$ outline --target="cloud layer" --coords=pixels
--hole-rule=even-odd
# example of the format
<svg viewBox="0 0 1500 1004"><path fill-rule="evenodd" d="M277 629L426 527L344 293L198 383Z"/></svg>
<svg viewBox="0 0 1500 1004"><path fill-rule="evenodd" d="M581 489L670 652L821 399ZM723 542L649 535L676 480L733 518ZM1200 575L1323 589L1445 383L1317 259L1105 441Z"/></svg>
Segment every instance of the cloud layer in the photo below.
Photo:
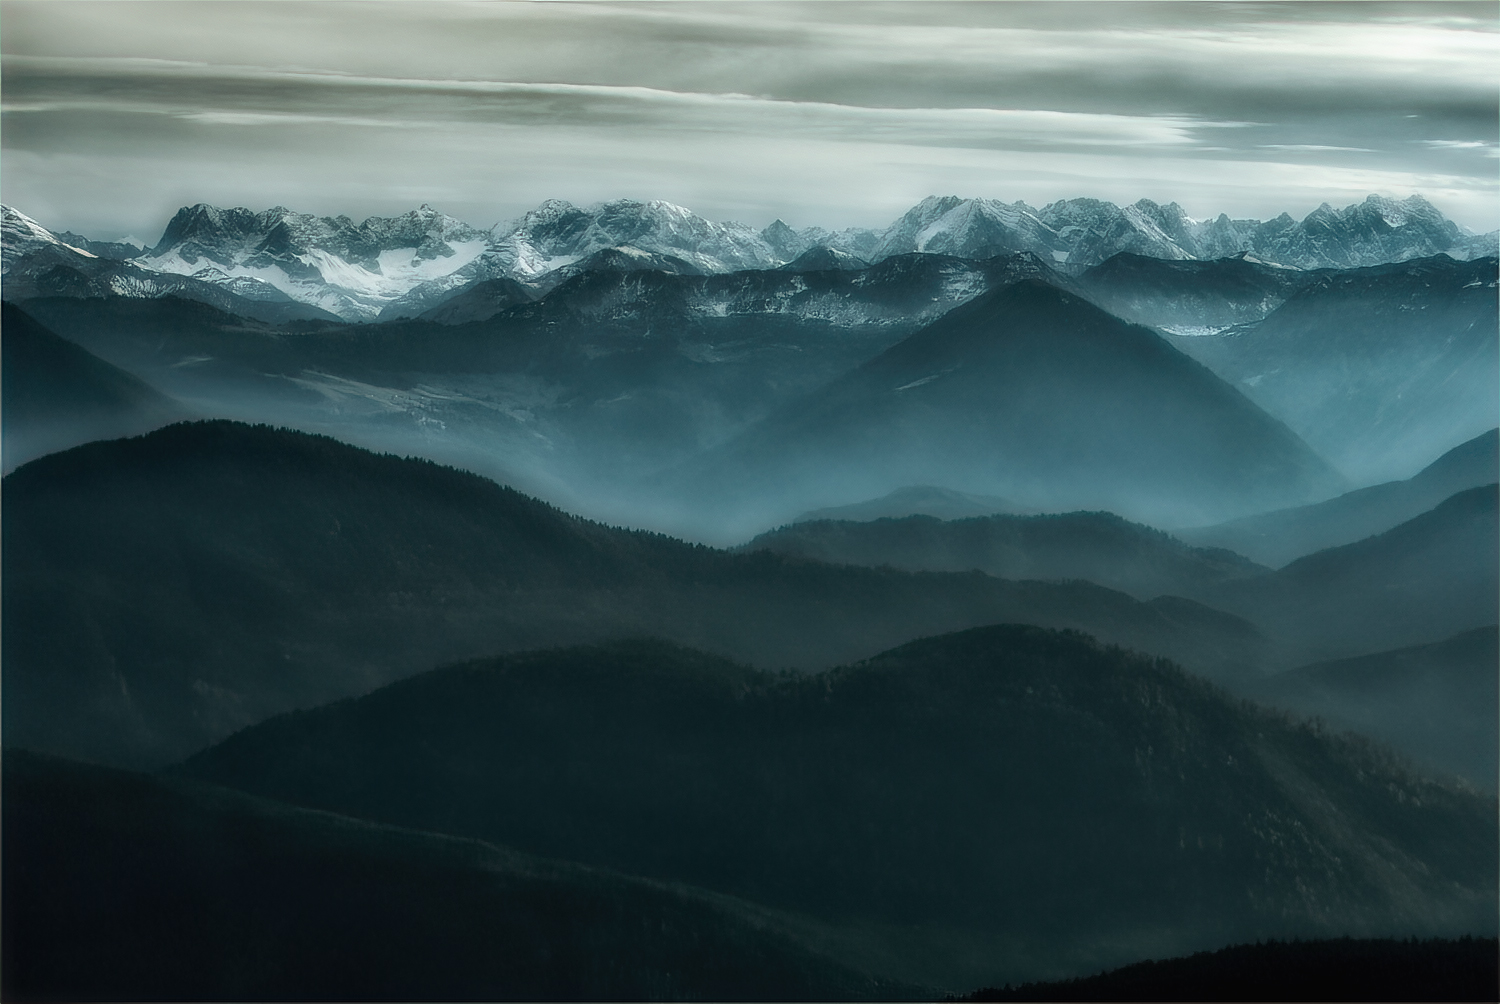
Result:
<svg viewBox="0 0 1500 1004"><path fill-rule="evenodd" d="M762 225L779 215L796 225L880 225L924 195L949 193L1041 202L1079 195L1181 202L1190 213L1266 216L1382 194L1422 193L1460 222L1479 230L1497 226L1496 131L1500 46L1492 4L902 3L859 4L75 3L4 3L4 199L56 228L150 238L177 205L200 201L359 215L398 212L425 201L480 226L516 215L542 199L667 198L707 215Z"/></svg>

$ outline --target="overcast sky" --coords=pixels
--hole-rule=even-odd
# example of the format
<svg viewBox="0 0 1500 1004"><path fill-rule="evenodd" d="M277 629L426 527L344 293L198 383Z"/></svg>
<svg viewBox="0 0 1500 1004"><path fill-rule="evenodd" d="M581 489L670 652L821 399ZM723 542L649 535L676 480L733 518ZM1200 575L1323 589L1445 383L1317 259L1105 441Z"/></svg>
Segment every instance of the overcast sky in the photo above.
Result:
<svg viewBox="0 0 1500 1004"><path fill-rule="evenodd" d="M52 228L154 241L176 207L197 202L348 215L396 214L425 202L480 227L513 217L551 196L583 204L611 198L668 199L707 216L763 226L778 216L795 226L882 226L929 193L1044 202L1076 196L1180 202L1192 216L1301 216L1325 200L1341 206L1375 192L1403 197L1417 191L1476 231L1497 227L1497 98L1500 58L1495 3L643 3L293 2L3 2L3 152L0 198Z"/></svg>

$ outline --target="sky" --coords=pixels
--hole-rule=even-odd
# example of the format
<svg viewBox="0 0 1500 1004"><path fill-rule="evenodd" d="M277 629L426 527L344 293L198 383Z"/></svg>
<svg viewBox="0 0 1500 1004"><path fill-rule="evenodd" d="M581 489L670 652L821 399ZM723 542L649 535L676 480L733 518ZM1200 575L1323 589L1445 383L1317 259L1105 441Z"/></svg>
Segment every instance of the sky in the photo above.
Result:
<svg viewBox="0 0 1500 1004"><path fill-rule="evenodd" d="M710 218L763 226L778 217L797 227L883 226L925 196L937 194L1043 203L1071 197L1179 202L1190 215L1265 218L1384 195L1422 194L1459 223L1481 232L1500 226L1497 144L1500 38L1496 3L968 2L629 3L321 2L108 2L0 1L3 118L0 122L0 199L52 228L104 239L132 236L152 244L176 208L198 202L363 217L396 214L426 203L479 227L514 218L543 200L666 199Z"/></svg>

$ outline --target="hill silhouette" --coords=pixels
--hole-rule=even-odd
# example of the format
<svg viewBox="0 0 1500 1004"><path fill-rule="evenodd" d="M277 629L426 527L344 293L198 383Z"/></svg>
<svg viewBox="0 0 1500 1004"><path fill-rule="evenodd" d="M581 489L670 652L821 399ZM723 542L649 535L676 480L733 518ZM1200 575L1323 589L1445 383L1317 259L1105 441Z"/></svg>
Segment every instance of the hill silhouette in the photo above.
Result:
<svg viewBox="0 0 1500 1004"><path fill-rule="evenodd" d="M1462 776L1481 788L1494 791L1497 784L1497 762L1500 758L1500 723L1497 719L1497 667L1500 663L1495 625L1465 632L1440 642L1305 666L1261 680L1254 688L1259 698L1386 741L1430 768Z"/></svg>
<svg viewBox="0 0 1500 1004"><path fill-rule="evenodd" d="M814 506L876 496L908 484L940 484L963 492L995 494L1038 509L1105 509L1152 522L1182 524L1309 501L1339 491L1340 478L1289 430L1150 330L1120 321L1078 297L1038 279L1026 279L972 299L833 383L784 409L678 474L677 483L701 505L713 504L761 513L753 522L761 526Z"/></svg>
<svg viewBox="0 0 1500 1004"><path fill-rule="evenodd" d="M1204 601L1251 619L1284 647L1283 657L1295 664L1376 652L1439 640L1470 629L1494 624L1500 599L1500 573L1497 569L1497 486L1492 485L1460 491L1430 511L1379 535L1305 556L1272 573L1218 584L1199 594Z"/></svg>
<svg viewBox="0 0 1500 1004"><path fill-rule="evenodd" d="M945 521L925 515L863 522L824 520L802 522L760 535L742 547L746 550L764 549L791 556L829 562L932 571L979 570L1001 578L1057 580L1083 579L1145 599L1167 594L1194 597L1210 585L1263 573L1267 570L1228 550L1190 547L1163 532L1104 513L1078 513L1026 516L997 515Z"/></svg>
<svg viewBox="0 0 1500 1004"><path fill-rule="evenodd" d="M1184 958L1146 961L1094 976L1066 981L980 990L958 999L977 1002L1024 1001L1490 1001L1500 988L1497 939L1464 937L1456 939L1344 939L1261 943L1233 946Z"/></svg>
<svg viewBox="0 0 1500 1004"><path fill-rule="evenodd" d="M1065 973L1158 951L1179 952L1265 936L1492 932L1495 922L1495 801L1420 778L1363 740L1333 736L1229 697L1167 663L1100 646L1079 635L1008 624L919 640L860 663L811 676L769 674L655 641L526 653L426 673L362 697L280 717L244 731L185 762L186 775L300 805L487 840L656 879L689 883L839 925L874 973L948 987Z"/></svg>
<svg viewBox="0 0 1500 1004"><path fill-rule="evenodd" d="M0 321L3 328L0 398L3 402L4 464L7 471L34 458L92 440L136 435L189 416L186 409L139 379L51 332L20 308L5 301Z"/></svg>
<svg viewBox="0 0 1500 1004"><path fill-rule="evenodd" d="M1006 582L978 574L923 574L836 567L763 553L735 555L643 532L618 530L574 517L480 477L421 461L377 455L322 437L220 421L171 426L141 438L91 444L32 462L6 477L3 531L4 725L7 743L130 767L168 763L269 715L358 693L447 661L540 646L650 634L664 636L767 667L817 668L865 656L914 637L1003 620L1076 628L1216 674L1241 672L1260 643L1253 626L1185 600L1146 604L1089 583Z"/></svg>
<svg viewBox="0 0 1500 1004"><path fill-rule="evenodd" d="M1190 543L1231 549L1275 568L1315 551L1354 542L1386 531L1431 509L1458 491L1500 481L1500 430L1492 429L1449 450L1410 479L1367 487L1312 505L1250 516L1215 526L1177 530L1173 533Z"/></svg>
<svg viewBox="0 0 1500 1004"><path fill-rule="evenodd" d="M801 946L772 913L721 896L538 858L475 841L405 830L291 807L217 788L6 750L4 756L3 992L6 1000L785 1000L913 998L920 990L868 978Z"/></svg>

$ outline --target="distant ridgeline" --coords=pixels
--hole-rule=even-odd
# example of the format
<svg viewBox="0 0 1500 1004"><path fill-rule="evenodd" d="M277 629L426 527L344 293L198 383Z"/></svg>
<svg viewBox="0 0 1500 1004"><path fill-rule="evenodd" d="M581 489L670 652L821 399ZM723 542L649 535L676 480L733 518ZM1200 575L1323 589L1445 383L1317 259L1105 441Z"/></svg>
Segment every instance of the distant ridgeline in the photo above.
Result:
<svg viewBox="0 0 1500 1004"><path fill-rule="evenodd" d="M544 290L587 268L652 269L697 275L783 267L795 272L858 268L913 251L978 260L1025 251L1078 271L1124 252L1169 260L1204 260L1243 256L1294 269L1361 267L1446 253L1462 260L1496 253L1496 234L1475 235L1459 227L1419 196L1398 201L1375 195L1341 210L1324 204L1300 222L1284 213L1272 220L1192 219L1175 203L1163 206L1145 199L1124 208L1095 199L1071 199L1038 208L990 199L928 197L885 229L795 230L778 220L760 232L739 223L714 223L670 203L620 200L583 208L552 199L516 220L482 231L426 206L395 218L372 217L357 225L347 217L315 217L278 207L261 212L197 205L179 210L153 248L142 248L51 232L11 207L3 207L7 283L43 295L69 288L148 296L177 291L212 303L213 292L247 300L283 317L336 315L349 321L419 315L477 284L506 279Z"/></svg>

